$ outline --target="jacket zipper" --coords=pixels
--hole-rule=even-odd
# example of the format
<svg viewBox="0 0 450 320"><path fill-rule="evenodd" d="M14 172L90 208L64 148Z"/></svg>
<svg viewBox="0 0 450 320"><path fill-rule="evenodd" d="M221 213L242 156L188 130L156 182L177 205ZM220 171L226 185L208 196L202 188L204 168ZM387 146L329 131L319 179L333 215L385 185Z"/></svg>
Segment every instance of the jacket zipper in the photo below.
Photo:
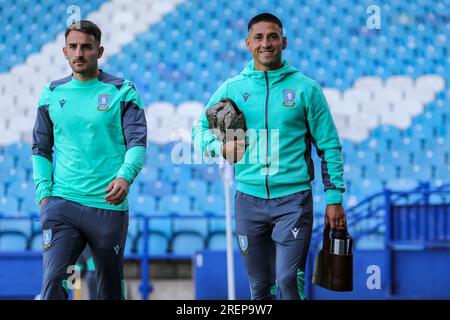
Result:
<svg viewBox="0 0 450 320"><path fill-rule="evenodd" d="M269 180L269 165L268 154L269 150L268 133L268 111L269 91L269 84L268 75L267 71L265 71L266 89L265 113L265 117L266 135L266 180L265 178L266 190L268 199L270 199L270 194L269 183L268 178Z"/></svg>

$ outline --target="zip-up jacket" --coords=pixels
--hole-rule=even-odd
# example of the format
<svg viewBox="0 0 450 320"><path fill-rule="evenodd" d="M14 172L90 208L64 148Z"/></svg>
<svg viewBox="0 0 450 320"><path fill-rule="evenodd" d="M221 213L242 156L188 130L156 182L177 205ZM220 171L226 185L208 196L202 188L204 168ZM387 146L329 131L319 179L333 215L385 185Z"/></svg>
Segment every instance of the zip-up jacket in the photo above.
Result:
<svg viewBox="0 0 450 320"><path fill-rule="evenodd" d="M123 178L131 184L143 166L145 154L147 131L146 121L141 99L132 82L101 71L98 77L88 81L79 81L71 76L52 82L43 89L38 105L37 116L33 132L32 160L33 166L33 177L36 187L37 202L48 196L58 196L87 206L111 210L128 210L127 200L116 206L108 203L104 198L107 194L105 190L111 181L119 177Z"/></svg>
<svg viewBox="0 0 450 320"><path fill-rule="evenodd" d="M342 148L336 128L326 100L319 84L295 69L289 62L284 60L282 68L271 71L256 71L252 60L239 75L224 82L211 98L206 108L216 103L222 98L230 98L235 101L239 108L244 114L248 130L247 137L249 144L242 159L235 164L235 180L239 191L256 197L268 199L277 198L301 191L311 189L311 182L314 178L314 166L311 156L312 143L321 159L322 178L327 204L341 204L344 190ZM193 140L196 151L213 157L222 156L222 143L209 130L206 116L204 111L201 118L192 129Z"/></svg>

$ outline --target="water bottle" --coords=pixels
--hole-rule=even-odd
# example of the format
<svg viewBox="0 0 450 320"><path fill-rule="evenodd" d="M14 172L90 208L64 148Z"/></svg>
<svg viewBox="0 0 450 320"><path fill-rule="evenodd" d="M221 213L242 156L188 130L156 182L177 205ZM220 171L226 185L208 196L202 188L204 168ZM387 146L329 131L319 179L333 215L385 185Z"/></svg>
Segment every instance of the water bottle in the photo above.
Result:
<svg viewBox="0 0 450 320"><path fill-rule="evenodd" d="M335 229L332 231L331 240L331 245L330 250L332 254L341 255L347 255L352 254L352 239L347 231L347 229Z"/></svg>

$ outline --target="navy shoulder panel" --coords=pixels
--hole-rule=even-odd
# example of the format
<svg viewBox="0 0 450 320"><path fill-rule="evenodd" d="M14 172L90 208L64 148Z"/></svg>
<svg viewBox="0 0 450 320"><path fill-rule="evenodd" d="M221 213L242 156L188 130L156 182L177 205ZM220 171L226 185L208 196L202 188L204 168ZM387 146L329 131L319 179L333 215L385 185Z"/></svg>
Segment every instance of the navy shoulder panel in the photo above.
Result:
<svg viewBox="0 0 450 320"><path fill-rule="evenodd" d="M62 85L70 81L71 81L72 77L71 75L64 78L57 80L51 82L49 87L52 92L57 86Z"/></svg>
<svg viewBox="0 0 450 320"><path fill-rule="evenodd" d="M119 90L120 90L122 86L125 81L125 79L123 78L116 77L110 74L105 72L101 72L98 78L99 80L105 83L113 85Z"/></svg>

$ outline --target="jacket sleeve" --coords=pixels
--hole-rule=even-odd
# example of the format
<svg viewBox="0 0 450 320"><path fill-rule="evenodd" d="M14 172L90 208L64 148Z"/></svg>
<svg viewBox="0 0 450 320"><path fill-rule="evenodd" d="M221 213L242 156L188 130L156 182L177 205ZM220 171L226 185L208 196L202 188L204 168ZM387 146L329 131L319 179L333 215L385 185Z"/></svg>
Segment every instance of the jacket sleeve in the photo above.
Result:
<svg viewBox="0 0 450 320"><path fill-rule="evenodd" d="M343 194L345 191L343 176L343 171L342 148L336 128L326 100L321 88L316 81L310 89L306 105L307 124L311 134L313 143L321 160L321 166L322 180L324 185L324 189L326 193L326 204L341 204L343 199Z"/></svg>
<svg viewBox="0 0 450 320"><path fill-rule="evenodd" d="M54 141L53 130L53 124L49 113L50 101L49 96L51 91L47 86L42 92L39 100L37 114L33 131L32 155L33 178L35 185L36 195L38 203L43 199L52 195L53 177L52 157Z"/></svg>
<svg viewBox="0 0 450 320"><path fill-rule="evenodd" d="M133 83L128 81L126 81L123 85L126 91L125 98L121 103L121 111L122 127L126 148L127 150L125 156L124 161L115 178L124 178L131 185L142 168L144 163L147 139L147 124L141 98L137 92Z"/></svg>
<svg viewBox="0 0 450 320"><path fill-rule="evenodd" d="M218 102L225 97L226 91L227 82L224 82L219 88L213 95L203 111L201 117L192 128L192 138L195 151L200 154L213 157L217 157L222 156L222 148L223 142L218 140L216 136L211 132L208 125L208 121L206 117L206 109L212 105Z"/></svg>

